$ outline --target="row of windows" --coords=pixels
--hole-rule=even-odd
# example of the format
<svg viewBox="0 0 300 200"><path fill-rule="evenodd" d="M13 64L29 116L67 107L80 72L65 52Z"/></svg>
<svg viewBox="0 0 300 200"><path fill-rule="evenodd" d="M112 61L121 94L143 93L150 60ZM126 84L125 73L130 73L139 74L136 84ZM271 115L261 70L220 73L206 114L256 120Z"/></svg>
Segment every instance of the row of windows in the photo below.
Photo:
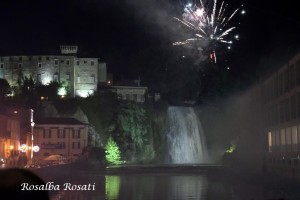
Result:
<svg viewBox="0 0 300 200"><path fill-rule="evenodd" d="M81 137L81 133L82 133L80 130L75 132L74 131L70 129L69 131L63 130L65 131L57 131L57 129L51 129L48 131L43 131L42 134L36 134L36 137L40 137L41 136L44 138L55 138L56 135L56 138L66 138L68 132L69 133L70 133L74 139L79 139Z"/></svg>
<svg viewBox="0 0 300 200"><path fill-rule="evenodd" d="M278 103L273 104L273 105L266 108L265 116L266 120L266 125L269 126L278 125L276 124L288 122L299 118L300 118L300 92L298 93L293 95L283 100Z"/></svg>
<svg viewBox="0 0 300 200"><path fill-rule="evenodd" d="M95 83L95 75L91 75L90 77L87 77L87 79L85 79L82 77L78 76L77 79L77 83L85 83L83 82L91 83Z"/></svg>
<svg viewBox="0 0 300 200"><path fill-rule="evenodd" d="M296 159L283 158L285 157L281 158L269 158L269 163L276 164L281 164L286 165L284 164L291 165L298 166L296 165L300 164L300 160L298 158Z"/></svg>
<svg viewBox="0 0 300 200"><path fill-rule="evenodd" d="M50 57L47 56L47 57L38 56L38 60L41 61L44 59L48 61L50 60ZM26 59L27 57L29 61L32 61L33 60L33 56L26 56ZM22 61L23 60L23 56L22 58L21 56L17 58L18 61ZM12 58L14 57L9 57L9 61L11 61L16 60ZM0 57L0 61L3 62L4 61L4 57Z"/></svg>
<svg viewBox="0 0 300 200"><path fill-rule="evenodd" d="M122 94L124 95L119 95L119 98L123 98L121 99L123 100L137 101L135 102L140 101L144 102L145 100L145 99L144 95L130 94Z"/></svg>
<svg viewBox="0 0 300 200"><path fill-rule="evenodd" d="M81 146L80 142L72 142L72 147L71 145L72 149L80 149L81 147ZM61 145L61 148L64 149L66 148L66 146L65 142L59 142L55 144L54 145L59 144L57 145ZM42 145L43 148L43 145L53 145L52 143L48 142L50 143L47 143L43 142Z"/></svg>
<svg viewBox="0 0 300 200"><path fill-rule="evenodd" d="M289 66L282 72L277 75L270 81L263 86L263 99L265 103L271 101L276 98L290 91L290 90L295 88L295 87L300 85L300 60L299 60L294 64Z"/></svg>
<svg viewBox="0 0 300 200"><path fill-rule="evenodd" d="M300 149L300 125L296 126L294 126L278 130L270 131L268 134L268 140L269 152L280 152L295 151L299 151Z"/></svg>
<svg viewBox="0 0 300 200"><path fill-rule="evenodd" d="M62 63L66 62L66 65L70 65L70 60L60 60L61 64ZM55 65L58 65L59 64L59 60L55 59L54 62ZM95 65L95 61L91 60L90 63L91 66L94 66ZM4 68L4 63L0 63L0 67L3 68ZM18 63L18 67L20 68L22 67L22 63ZM80 65L81 61L78 61L77 59L76 64L79 65ZM38 63L38 67L42 67L42 63ZM84 64L88 64L86 63L89 61L85 60L83 62ZM21 61L23 60L18 60Z"/></svg>

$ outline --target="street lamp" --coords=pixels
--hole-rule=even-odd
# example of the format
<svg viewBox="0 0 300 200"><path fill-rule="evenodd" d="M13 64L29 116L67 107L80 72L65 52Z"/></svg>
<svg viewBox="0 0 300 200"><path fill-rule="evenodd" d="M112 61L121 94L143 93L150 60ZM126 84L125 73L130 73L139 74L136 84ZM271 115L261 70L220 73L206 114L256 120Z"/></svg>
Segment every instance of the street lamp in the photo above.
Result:
<svg viewBox="0 0 300 200"><path fill-rule="evenodd" d="M32 108L31 110L31 121L30 119L31 125L31 157L30 155L31 159L31 163L32 165L33 155L33 128L35 124L33 120L33 114L34 110Z"/></svg>

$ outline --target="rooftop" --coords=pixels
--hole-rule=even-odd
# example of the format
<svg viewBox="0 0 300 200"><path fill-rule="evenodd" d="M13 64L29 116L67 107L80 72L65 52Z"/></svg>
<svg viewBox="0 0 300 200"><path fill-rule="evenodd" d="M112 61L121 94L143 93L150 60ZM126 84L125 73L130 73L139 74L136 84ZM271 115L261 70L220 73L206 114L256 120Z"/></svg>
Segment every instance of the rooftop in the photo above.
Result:
<svg viewBox="0 0 300 200"><path fill-rule="evenodd" d="M60 118L56 117L58 118L48 117L50 118L41 118L35 119L35 124L48 124L65 125L86 125L86 123L83 123L78 120L74 118Z"/></svg>

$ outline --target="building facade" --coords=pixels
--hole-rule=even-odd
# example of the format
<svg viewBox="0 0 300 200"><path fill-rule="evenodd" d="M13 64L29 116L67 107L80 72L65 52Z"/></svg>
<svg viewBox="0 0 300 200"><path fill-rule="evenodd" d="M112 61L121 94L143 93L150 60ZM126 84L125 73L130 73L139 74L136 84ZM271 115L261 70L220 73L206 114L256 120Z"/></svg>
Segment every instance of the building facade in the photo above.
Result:
<svg viewBox="0 0 300 200"><path fill-rule="evenodd" d="M11 115L6 112L4 112L0 110L0 163L1 163L0 167L3 166L9 167L18 166L19 156L20 156L19 152L20 142L20 123Z"/></svg>
<svg viewBox="0 0 300 200"><path fill-rule="evenodd" d="M133 86L112 86L114 92L116 92L116 93L120 99L124 100L133 101L138 103L142 103L145 102L146 98L148 94L148 89L147 87Z"/></svg>
<svg viewBox="0 0 300 200"><path fill-rule="evenodd" d="M68 91L60 91L60 95L66 95L65 92L67 92L72 97L76 96L85 97L94 93L97 89L97 83L106 83L107 77L106 63L101 62L99 58L80 58L76 56L77 50L77 46L61 46L61 51L62 55L41 55L29 56L25 55L15 56L0 56L0 78L4 78L9 82L11 86L17 86L22 77L32 77L35 81L46 85L53 81L57 81L59 83L65 83L65 84Z"/></svg>
<svg viewBox="0 0 300 200"><path fill-rule="evenodd" d="M265 137L268 142L267 157L266 163L267 161L268 170L272 172L295 178L300 178L300 53L291 59L284 65L278 69L261 83L262 88L263 106L265 125L264 129L265 133Z"/></svg>
<svg viewBox="0 0 300 200"><path fill-rule="evenodd" d="M44 159L52 155L60 155L65 160L69 162L78 159L82 154L83 148L87 147L88 139L88 125L81 122L73 118L44 118L36 120L34 128L34 145L41 147L38 153L34 153L33 160L36 162L44 162Z"/></svg>

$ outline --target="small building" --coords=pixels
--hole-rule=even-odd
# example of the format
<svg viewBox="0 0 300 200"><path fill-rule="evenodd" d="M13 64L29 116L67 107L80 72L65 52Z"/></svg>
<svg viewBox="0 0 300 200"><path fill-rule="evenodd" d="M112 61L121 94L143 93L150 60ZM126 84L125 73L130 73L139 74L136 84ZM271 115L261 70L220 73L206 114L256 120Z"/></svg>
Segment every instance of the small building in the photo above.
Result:
<svg viewBox="0 0 300 200"><path fill-rule="evenodd" d="M133 101L139 103L144 103L146 99L148 91L148 89L147 87L133 86L112 86L114 92L116 92L118 96L121 100L128 100Z"/></svg>
<svg viewBox="0 0 300 200"><path fill-rule="evenodd" d="M34 144L40 147L39 153L34 153L33 158L34 162L44 162L46 158L52 155L60 155L62 159L67 162L71 162L77 160L82 155L83 149L87 146L88 140L88 124L83 123L73 118L42 118L35 120L34 133Z"/></svg>

